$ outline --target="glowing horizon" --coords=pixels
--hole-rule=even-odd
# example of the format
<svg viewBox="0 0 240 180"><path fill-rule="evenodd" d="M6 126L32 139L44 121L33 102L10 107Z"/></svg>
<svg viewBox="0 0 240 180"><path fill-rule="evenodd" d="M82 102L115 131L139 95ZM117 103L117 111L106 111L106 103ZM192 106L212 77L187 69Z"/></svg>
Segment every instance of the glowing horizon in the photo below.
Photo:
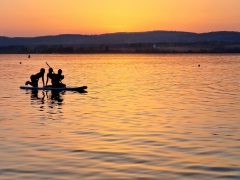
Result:
<svg viewBox="0 0 240 180"><path fill-rule="evenodd" d="M162 30L179 31L195 32L199 33L203 32L220 31L240 31L240 15L239 11L240 5L240 0L212 0L210 3L209 0L196 1L188 0L143 0L140 2L137 0L130 1L126 0L116 1L118 0L91 0L87 1L79 0L72 0L70 4L68 0L43 0L39 1L25 0L1 0L0 5L0 36L35 36L65 34L99 34L121 32L136 32Z"/></svg>

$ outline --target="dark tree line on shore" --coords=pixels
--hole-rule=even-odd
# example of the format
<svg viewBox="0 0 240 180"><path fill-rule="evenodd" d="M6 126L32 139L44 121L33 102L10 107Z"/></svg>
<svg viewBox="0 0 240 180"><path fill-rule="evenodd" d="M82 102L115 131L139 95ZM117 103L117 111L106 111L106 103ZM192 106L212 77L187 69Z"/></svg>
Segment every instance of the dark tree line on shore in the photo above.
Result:
<svg viewBox="0 0 240 180"><path fill-rule="evenodd" d="M240 43L211 42L207 43L206 42L198 43L145 43L123 44L114 44L86 45L36 45L28 46L24 45L6 46L0 46L0 54L28 54L41 53L47 54L54 53L240 53Z"/></svg>

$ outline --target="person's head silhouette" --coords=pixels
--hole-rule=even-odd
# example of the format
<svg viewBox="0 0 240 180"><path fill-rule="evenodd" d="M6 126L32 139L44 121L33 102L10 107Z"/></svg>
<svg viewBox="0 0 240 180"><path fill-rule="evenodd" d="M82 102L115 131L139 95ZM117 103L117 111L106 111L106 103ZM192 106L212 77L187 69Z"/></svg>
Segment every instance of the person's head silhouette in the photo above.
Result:
<svg viewBox="0 0 240 180"><path fill-rule="evenodd" d="M45 73L45 69L43 68L41 68L40 71L41 74L44 74Z"/></svg>
<svg viewBox="0 0 240 180"><path fill-rule="evenodd" d="M58 71L59 76L60 75L62 74L62 70L60 68Z"/></svg>
<svg viewBox="0 0 240 180"><path fill-rule="evenodd" d="M49 73L53 73L53 68L49 68Z"/></svg>

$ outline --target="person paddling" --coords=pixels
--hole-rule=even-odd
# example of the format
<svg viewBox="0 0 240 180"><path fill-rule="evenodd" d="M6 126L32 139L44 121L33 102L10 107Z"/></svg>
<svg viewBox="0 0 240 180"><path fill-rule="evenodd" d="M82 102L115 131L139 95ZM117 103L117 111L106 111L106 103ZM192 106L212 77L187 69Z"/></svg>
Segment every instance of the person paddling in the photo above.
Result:
<svg viewBox="0 0 240 180"><path fill-rule="evenodd" d="M45 70L44 68L41 68L39 73L35 74L36 75L31 75L30 78L31 81L28 81L24 84L26 85L30 85L34 87L38 87L38 82L41 77L42 79L43 86L45 86L44 78Z"/></svg>

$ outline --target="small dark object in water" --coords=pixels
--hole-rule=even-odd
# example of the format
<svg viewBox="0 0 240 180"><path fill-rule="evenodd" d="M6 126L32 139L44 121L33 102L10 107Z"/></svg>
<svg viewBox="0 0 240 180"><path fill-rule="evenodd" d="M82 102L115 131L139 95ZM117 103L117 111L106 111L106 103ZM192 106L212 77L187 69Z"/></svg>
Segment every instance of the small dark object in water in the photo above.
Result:
<svg viewBox="0 0 240 180"><path fill-rule="evenodd" d="M22 62L19 62L19 64L22 64Z"/></svg>
<svg viewBox="0 0 240 180"><path fill-rule="evenodd" d="M200 65L199 63L198 67L202 66Z"/></svg>
<svg viewBox="0 0 240 180"><path fill-rule="evenodd" d="M29 53L28 58L31 58L31 55Z"/></svg>

